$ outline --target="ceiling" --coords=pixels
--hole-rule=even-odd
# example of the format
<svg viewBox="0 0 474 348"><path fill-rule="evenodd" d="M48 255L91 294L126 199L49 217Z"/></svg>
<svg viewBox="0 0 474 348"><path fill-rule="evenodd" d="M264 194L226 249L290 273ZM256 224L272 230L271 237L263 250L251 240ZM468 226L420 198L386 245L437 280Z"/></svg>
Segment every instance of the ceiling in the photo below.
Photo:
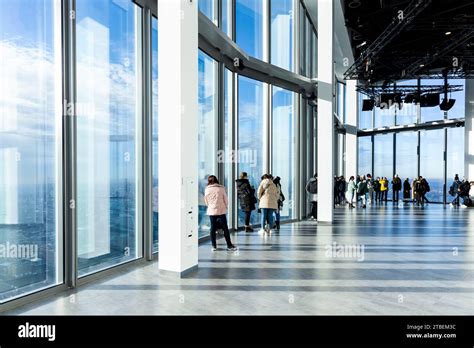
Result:
<svg viewBox="0 0 474 348"><path fill-rule="evenodd" d="M350 39L351 48L356 61L344 76L349 79L356 79L370 83L388 82L416 78L438 78L448 75L453 78L474 78L474 0L342 0L346 29Z"/></svg>

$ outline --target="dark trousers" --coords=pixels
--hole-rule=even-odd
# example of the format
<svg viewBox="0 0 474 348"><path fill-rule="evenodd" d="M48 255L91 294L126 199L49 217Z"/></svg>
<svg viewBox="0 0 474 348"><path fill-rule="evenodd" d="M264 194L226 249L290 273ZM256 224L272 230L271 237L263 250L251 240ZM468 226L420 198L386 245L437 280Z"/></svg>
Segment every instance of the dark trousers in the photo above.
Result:
<svg viewBox="0 0 474 348"><path fill-rule="evenodd" d="M224 231L224 235L227 245L230 249L233 245L230 238L230 234L227 223L226 215L220 215L218 216L209 216L210 220L210 235L213 247L217 247L216 237L216 233L218 228L220 227Z"/></svg>
<svg viewBox="0 0 474 348"><path fill-rule="evenodd" d="M245 226L250 226L250 222L251 216L252 211L245 211Z"/></svg>
<svg viewBox="0 0 474 348"><path fill-rule="evenodd" d="M399 200L399 192L401 191L397 190L394 190L393 193L393 201L395 201L395 202Z"/></svg>
<svg viewBox="0 0 474 348"><path fill-rule="evenodd" d="M381 196L381 192L379 191L375 191L375 200L378 201L379 201Z"/></svg>
<svg viewBox="0 0 474 348"><path fill-rule="evenodd" d="M340 200L339 204L341 204L341 205L346 203L345 194L344 192L340 192L338 193L339 195L339 200Z"/></svg>
<svg viewBox="0 0 474 348"><path fill-rule="evenodd" d="M383 201L387 201L388 197L388 190L384 190L386 191L381 191L381 196L380 200Z"/></svg>
<svg viewBox="0 0 474 348"><path fill-rule="evenodd" d="M312 201L311 204L311 213L313 217L313 218L317 219L317 201Z"/></svg>

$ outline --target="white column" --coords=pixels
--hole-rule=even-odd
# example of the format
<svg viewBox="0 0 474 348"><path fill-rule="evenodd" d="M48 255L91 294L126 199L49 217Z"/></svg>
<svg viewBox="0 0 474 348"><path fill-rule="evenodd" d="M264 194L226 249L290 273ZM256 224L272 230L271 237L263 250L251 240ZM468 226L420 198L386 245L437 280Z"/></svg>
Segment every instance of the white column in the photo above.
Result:
<svg viewBox="0 0 474 348"><path fill-rule="evenodd" d="M358 101L356 88L357 82L356 80L347 80L346 83L346 125L345 123L346 131L346 147L345 151L346 167L345 177L356 176L358 172L358 140L357 136L358 122ZM358 173L364 175L368 173Z"/></svg>
<svg viewBox="0 0 474 348"><path fill-rule="evenodd" d="M197 181L198 157L198 34L198 14L197 1L181 0L158 0L159 66L160 75L159 82L159 104L158 122L159 144L159 263L160 273L171 274L181 276L198 266L198 185Z"/></svg>
<svg viewBox="0 0 474 348"><path fill-rule="evenodd" d="M474 80L470 79L466 79L465 82L465 177L469 180L474 181Z"/></svg>
<svg viewBox="0 0 474 348"><path fill-rule="evenodd" d="M333 97L334 81L333 49L334 37L334 5L333 0L318 0L318 53L318 98L318 185L318 221L331 223L333 220L334 201L333 196L334 156L334 101Z"/></svg>

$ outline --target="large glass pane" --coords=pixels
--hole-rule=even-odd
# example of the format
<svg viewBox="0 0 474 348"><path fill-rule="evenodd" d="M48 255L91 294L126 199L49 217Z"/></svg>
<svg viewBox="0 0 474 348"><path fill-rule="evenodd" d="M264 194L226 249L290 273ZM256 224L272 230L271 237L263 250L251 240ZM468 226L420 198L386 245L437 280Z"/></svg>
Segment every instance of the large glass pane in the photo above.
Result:
<svg viewBox="0 0 474 348"><path fill-rule="evenodd" d="M464 151L465 147L464 139L465 135L465 130L463 126L459 128L452 128L448 129L448 136L447 159L447 185L446 190L448 192L456 174L458 174L461 181L465 174L464 171L464 165L465 155ZM449 193L447 193L448 201L449 199Z"/></svg>
<svg viewBox="0 0 474 348"><path fill-rule="evenodd" d="M204 194L207 183L207 179L209 175L217 175L217 83L217 63L211 58L201 51L199 51L198 63L199 75L199 85L198 94L199 102L198 125L199 129L198 136L199 140L198 151L198 159L199 167L198 171L199 179L199 237L209 234L210 224L209 219L206 213L207 208L204 201Z"/></svg>
<svg viewBox="0 0 474 348"><path fill-rule="evenodd" d="M241 76L239 76L239 83L238 94L239 98L238 103L238 169L239 173L244 171L248 173L250 183L257 189L264 170L263 156L264 142L263 124L264 116L264 83ZM259 224L259 217L255 210L252 215L251 224ZM244 226L244 215L239 209L239 226Z"/></svg>
<svg viewBox="0 0 474 348"><path fill-rule="evenodd" d="M272 64L291 71L293 70L293 5L293 0L271 0L271 62Z"/></svg>
<svg viewBox="0 0 474 348"><path fill-rule="evenodd" d="M374 107L375 112L374 125L375 128L393 126L395 123L395 113L400 111L396 108L397 107L392 105L392 106L389 105L384 108L383 109L379 107Z"/></svg>
<svg viewBox="0 0 474 348"><path fill-rule="evenodd" d="M311 57L312 65L312 70L311 77L313 78L317 78L317 74L318 56L318 50L317 52L318 46L317 48L318 43L316 34L313 29L312 36L312 59Z"/></svg>
<svg viewBox="0 0 474 348"><path fill-rule="evenodd" d="M216 2L217 0L198 0L198 7L201 12L217 25L218 17L217 19Z"/></svg>
<svg viewBox="0 0 474 348"><path fill-rule="evenodd" d="M403 132L396 135L396 172L403 181L408 178L411 185L413 180L418 174L418 157L417 153L418 141L418 132Z"/></svg>
<svg viewBox="0 0 474 348"><path fill-rule="evenodd" d="M232 12L232 0L221 0L222 4L222 18L221 29L224 33L230 37L232 37L232 17L233 19Z"/></svg>
<svg viewBox="0 0 474 348"><path fill-rule="evenodd" d="M372 141L370 135L365 137L358 137L359 146L358 153L359 151L358 166L358 174L363 175L371 174L372 170Z"/></svg>
<svg viewBox="0 0 474 348"><path fill-rule="evenodd" d="M141 235L138 224L140 220L137 205L140 199L138 186L140 161L138 156L140 147L137 135L140 130L137 123L141 114L141 97L139 92L140 70L139 44L140 8L131 2L107 0L100 1L90 0L77 0L77 98L78 104L77 119L78 193L77 204L78 226L78 264L80 276L141 257Z"/></svg>
<svg viewBox="0 0 474 348"><path fill-rule="evenodd" d="M299 74L304 76L306 72L305 70L306 66L305 55L306 44L305 37L306 32L305 28L306 16L306 12L301 2L299 4L299 29L298 27L299 35Z"/></svg>
<svg viewBox="0 0 474 348"><path fill-rule="evenodd" d="M465 89L466 81L463 79L449 80L449 84L454 85L462 85L463 90L461 91L450 93L448 96L449 99L456 99L454 106L448 111L448 118L452 119L455 118L465 118ZM442 96L441 101L443 100L444 96Z"/></svg>
<svg viewBox="0 0 474 348"><path fill-rule="evenodd" d="M263 59L263 15L264 1L246 0L236 0L236 43L248 54L258 59Z"/></svg>
<svg viewBox="0 0 474 348"><path fill-rule="evenodd" d="M417 122L417 116L419 105L418 103L402 103L402 110L396 110L396 124L399 125L413 124ZM402 81L397 85L406 86L417 86L418 83L417 80L408 80L406 81Z"/></svg>
<svg viewBox="0 0 474 348"><path fill-rule="evenodd" d="M158 22L156 18L152 18L152 23L152 112L153 110L152 120L153 124L152 129L152 149L153 147L152 156L153 156L152 163L153 167L152 172L153 200L153 248L154 252L158 252L159 233L158 232L159 223L158 194L159 193L158 186Z"/></svg>
<svg viewBox="0 0 474 348"><path fill-rule="evenodd" d="M273 141L272 156L272 173L274 177L279 176L283 195L286 197L280 215L282 220L294 218L295 181L296 183L295 167L295 128L294 105L294 93L273 86L272 132Z"/></svg>
<svg viewBox="0 0 474 348"><path fill-rule="evenodd" d="M425 195L430 202L443 202L444 167L443 163L444 145L444 129L421 132L420 157L420 175L426 178L430 186L431 191Z"/></svg>
<svg viewBox="0 0 474 348"><path fill-rule="evenodd" d="M373 111L362 111L363 100L369 98L364 95L360 93L358 93L359 103L359 124L358 128L361 129L368 129L373 128L372 121L373 115Z"/></svg>
<svg viewBox="0 0 474 348"><path fill-rule="evenodd" d="M337 82L337 98L336 113L338 116L341 122L344 123L345 119L345 84Z"/></svg>
<svg viewBox="0 0 474 348"><path fill-rule="evenodd" d="M1 1L0 20L0 302L63 282L62 263L62 228L60 224L61 198L61 129L62 125L61 62L61 19L61 2L52 0L34 0Z"/></svg>
<svg viewBox="0 0 474 348"><path fill-rule="evenodd" d="M308 17L308 13L306 11L305 30L305 63L306 65L305 70L306 76L310 76L311 75L312 63L311 59L312 49L311 44L312 46L312 42L311 35L312 37L313 28L311 23Z"/></svg>
<svg viewBox="0 0 474 348"><path fill-rule="evenodd" d="M393 177L393 134L388 134L384 135L379 135L374 137L374 177L386 177L390 183ZM391 187L388 193L388 199L390 200L392 197L392 192Z"/></svg>

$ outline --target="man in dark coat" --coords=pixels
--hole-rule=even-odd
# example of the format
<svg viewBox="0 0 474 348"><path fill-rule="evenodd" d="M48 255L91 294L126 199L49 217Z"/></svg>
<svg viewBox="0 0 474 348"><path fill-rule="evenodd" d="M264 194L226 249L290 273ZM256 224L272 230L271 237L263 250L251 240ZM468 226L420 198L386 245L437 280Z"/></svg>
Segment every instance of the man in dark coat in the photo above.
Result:
<svg viewBox="0 0 474 348"><path fill-rule="evenodd" d="M251 216L251 212L256 209L255 203L256 205L255 189L251 185L248 179L246 172L242 172L239 179L236 180L237 192L238 197L240 202L240 206L241 210L245 213L245 232L254 232L250 224Z"/></svg>

